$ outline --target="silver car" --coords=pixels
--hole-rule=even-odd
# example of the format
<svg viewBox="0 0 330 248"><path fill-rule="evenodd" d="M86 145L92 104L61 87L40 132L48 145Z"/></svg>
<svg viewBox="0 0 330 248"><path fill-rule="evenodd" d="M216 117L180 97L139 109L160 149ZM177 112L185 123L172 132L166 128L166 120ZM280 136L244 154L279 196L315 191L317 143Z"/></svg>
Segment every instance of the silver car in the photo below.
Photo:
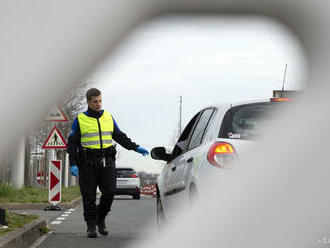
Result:
<svg viewBox="0 0 330 248"><path fill-rule="evenodd" d="M117 176L116 189L115 194L118 195L129 195L133 196L133 199L140 199L140 180L138 175L134 168L130 167L117 167L116 170Z"/></svg>

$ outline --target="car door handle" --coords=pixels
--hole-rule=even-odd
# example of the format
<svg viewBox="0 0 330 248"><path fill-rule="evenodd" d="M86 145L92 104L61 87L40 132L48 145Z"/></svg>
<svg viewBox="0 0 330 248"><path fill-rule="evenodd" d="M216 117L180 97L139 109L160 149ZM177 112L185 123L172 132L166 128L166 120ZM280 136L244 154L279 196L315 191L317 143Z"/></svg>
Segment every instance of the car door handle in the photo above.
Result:
<svg viewBox="0 0 330 248"><path fill-rule="evenodd" d="M172 166L172 171L175 171L176 170L176 166L174 166L173 168Z"/></svg>
<svg viewBox="0 0 330 248"><path fill-rule="evenodd" d="M192 157L188 159L187 162L190 163L193 161L193 157Z"/></svg>

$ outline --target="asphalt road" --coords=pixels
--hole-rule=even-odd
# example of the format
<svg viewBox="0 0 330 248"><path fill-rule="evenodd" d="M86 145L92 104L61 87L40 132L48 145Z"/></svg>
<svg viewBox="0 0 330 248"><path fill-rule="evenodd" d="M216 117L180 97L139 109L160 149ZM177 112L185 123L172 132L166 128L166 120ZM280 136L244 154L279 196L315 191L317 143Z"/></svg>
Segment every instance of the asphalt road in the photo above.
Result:
<svg viewBox="0 0 330 248"><path fill-rule="evenodd" d="M40 248L65 247L124 247L132 243L137 242L141 239L147 239L151 238L157 234L156 221L156 202L155 198L150 198L143 197L139 200L133 200L129 197L116 197L113 203L112 210L106 220L107 229L109 230L109 236L104 236L98 235L98 238L92 239L86 237L86 225L83 219L82 210L82 205L70 210L54 212L55 211L40 211L35 213L46 219L53 233L40 239L31 246Z"/></svg>

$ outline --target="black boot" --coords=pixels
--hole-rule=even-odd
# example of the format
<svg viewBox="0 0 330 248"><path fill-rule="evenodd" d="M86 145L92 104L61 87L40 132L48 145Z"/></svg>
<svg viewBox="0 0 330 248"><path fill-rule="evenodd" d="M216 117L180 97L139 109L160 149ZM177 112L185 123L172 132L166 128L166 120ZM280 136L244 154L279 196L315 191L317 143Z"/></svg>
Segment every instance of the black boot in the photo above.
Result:
<svg viewBox="0 0 330 248"><path fill-rule="evenodd" d="M99 217L98 216L97 221L96 225L98 226L98 231L101 235L105 236L108 235L108 232L105 225L105 217Z"/></svg>
<svg viewBox="0 0 330 248"><path fill-rule="evenodd" d="M93 220L91 221L87 221L87 237L90 238L95 238L97 237L96 228L95 221Z"/></svg>

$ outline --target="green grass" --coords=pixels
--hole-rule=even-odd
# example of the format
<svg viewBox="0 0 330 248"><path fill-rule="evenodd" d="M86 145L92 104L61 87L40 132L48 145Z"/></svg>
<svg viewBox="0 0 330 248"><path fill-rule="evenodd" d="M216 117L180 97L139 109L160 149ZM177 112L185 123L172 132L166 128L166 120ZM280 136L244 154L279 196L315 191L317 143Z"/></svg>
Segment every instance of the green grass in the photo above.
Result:
<svg viewBox="0 0 330 248"><path fill-rule="evenodd" d="M0 237L1 237L17 228L19 228L27 224L36 219L38 219L38 216L34 215L26 215L18 214L8 211L6 211L6 221L8 224L8 228L4 229L3 229L0 224Z"/></svg>
<svg viewBox="0 0 330 248"><path fill-rule="evenodd" d="M41 233L44 234L49 233L51 231L47 226L45 227L40 228Z"/></svg>
<svg viewBox="0 0 330 248"><path fill-rule="evenodd" d="M78 186L71 186L67 188L62 188L62 202L70 202L75 199L81 196L81 194L80 190Z"/></svg>
<svg viewBox="0 0 330 248"><path fill-rule="evenodd" d="M0 203L48 203L48 191L47 189L32 187L25 187L21 189L16 189L8 184L0 185ZM62 203L69 202L77 198L81 195L80 192L79 187L76 186L72 186L67 188L62 188Z"/></svg>

